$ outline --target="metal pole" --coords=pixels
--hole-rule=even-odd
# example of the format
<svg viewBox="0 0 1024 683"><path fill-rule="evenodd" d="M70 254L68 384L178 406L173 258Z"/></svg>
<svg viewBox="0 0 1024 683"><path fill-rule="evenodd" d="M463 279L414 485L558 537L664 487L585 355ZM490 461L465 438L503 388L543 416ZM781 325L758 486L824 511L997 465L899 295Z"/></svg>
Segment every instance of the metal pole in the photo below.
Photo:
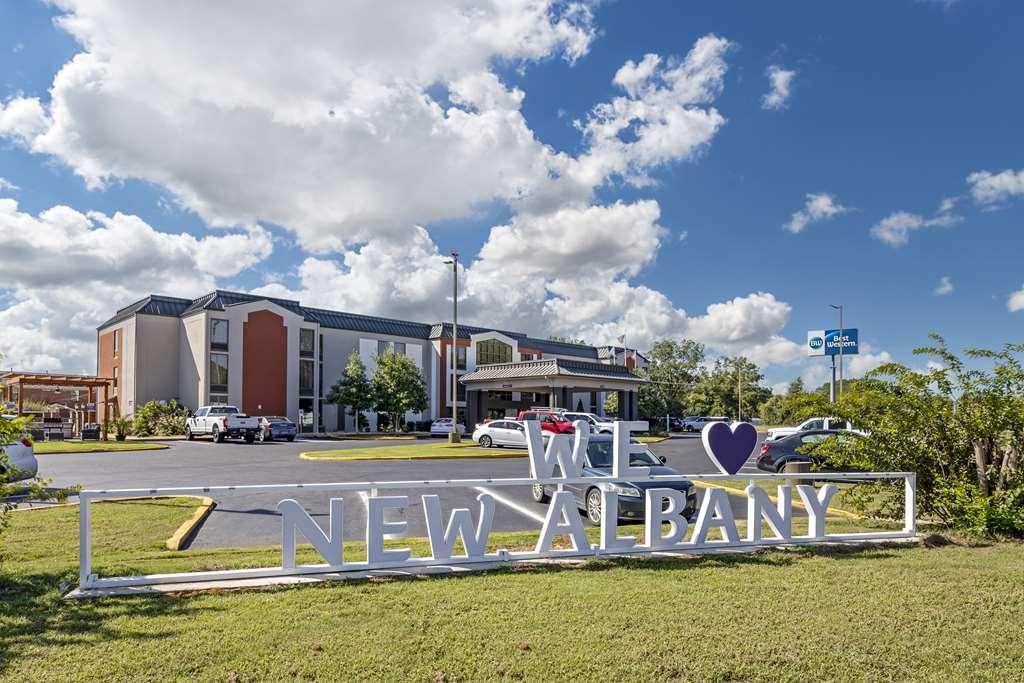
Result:
<svg viewBox="0 0 1024 683"><path fill-rule="evenodd" d="M737 422L742 421L742 386L741 359L738 357L736 361L737 365L737 378L738 400Z"/></svg>
<svg viewBox="0 0 1024 683"><path fill-rule="evenodd" d="M835 355L830 356L832 365L831 372L831 376L829 388L829 399L830 403L835 403L836 397L836 368Z"/></svg>
<svg viewBox="0 0 1024 683"><path fill-rule="evenodd" d="M839 359L839 398L842 399L843 387L843 374L844 366L843 362L844 346L843 313L843 305L839 305L840 324L839 337L840 344Z"/></svg>
<svg viewBox="0 0 1024 683"><path fill-rule="evenodd" d="M451 413L452 419L449 439L449 443L461 443L457 428L457 371L458 307L458 251L451 251L453 270L453 318L451 356Z"/></svg>

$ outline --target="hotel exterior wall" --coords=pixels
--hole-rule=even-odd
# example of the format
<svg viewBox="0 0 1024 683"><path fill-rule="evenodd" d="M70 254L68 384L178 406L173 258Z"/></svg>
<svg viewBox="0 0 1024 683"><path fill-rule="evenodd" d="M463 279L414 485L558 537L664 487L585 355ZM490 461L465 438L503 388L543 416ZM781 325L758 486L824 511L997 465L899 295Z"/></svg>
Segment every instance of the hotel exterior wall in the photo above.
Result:
<svg viewBox="0 0 1024 683"><path fill-rule="evenodd" d="M129 372L125 373L131 384L132 397L127 412L132 412L148 401L177 399L179 395L179 353L178 349L180 320L173 317L142 314L135 317L135 343L132 350L134 358ZM139 368L144 368L146 372L139 372Z"/></svg>
<svg viewBox="0 0 1024 683"><path fill-rule="evenodd" d="M205 390L208 371L208 317L204 310L180 320L179 333L179 357L178 390L181 402L193 411L207 402L207 394Z"/></svg>

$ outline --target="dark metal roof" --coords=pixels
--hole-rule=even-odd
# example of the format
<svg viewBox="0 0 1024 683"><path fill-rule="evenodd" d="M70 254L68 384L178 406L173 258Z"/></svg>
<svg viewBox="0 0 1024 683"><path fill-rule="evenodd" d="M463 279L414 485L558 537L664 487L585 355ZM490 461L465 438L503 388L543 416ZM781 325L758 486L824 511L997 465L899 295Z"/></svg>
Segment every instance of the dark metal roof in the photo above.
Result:
<svg viewBox="0 0 1024 683"><path fill-rule="evenodd" d="M583 377L605 379L626 380L640 383L645 381L624 366L612 365L601 363L560 358L496 364L478 366L475 370L460 377L459 381L465 383L510 379L528 379L538 377Z"/></svg>
<svg viewBox="0 0 1024 683"><path fill-rule="evenodd" d="M598 359L598 349L592 346L531 337L521 332L513 332L499 329L460 324L458 328L458 339L468 339L474 334L490 332L496 332L517 340L520 345L529 348L536 349L544 353L575 356L585 358ZM451 339L452 326L450 322L435 323L431 326L430 339L446 338Z"/></svg>
<svg viewBox="0 0 1024 683"><path fill-rule="evenodd" d="M280 306L302 317L307 320L314 321L305 311L298 301L282 299L258 295L220 290L217 290L192 301L190 306L181 314L186 316L203 309L210 310L224 310L230 306L257 301L265 300Z"/></svg>
<svg viewBox="0 0 1024 683"><path fill-rule="evenodd" d="M431 325L423 323L341 312L324 309L304 308L305 311L324 327L398 336L428 339L430 334Z"/></svg>
<svg viewBox="0 0 1024 683"><path fill-rule="evenodd" d="M125 320L137 314L144 314L179 317L182 313L193 302L188 299L158 295L150 295L123 308L118 310L114 316L99 326L101 329Z"/></svg>

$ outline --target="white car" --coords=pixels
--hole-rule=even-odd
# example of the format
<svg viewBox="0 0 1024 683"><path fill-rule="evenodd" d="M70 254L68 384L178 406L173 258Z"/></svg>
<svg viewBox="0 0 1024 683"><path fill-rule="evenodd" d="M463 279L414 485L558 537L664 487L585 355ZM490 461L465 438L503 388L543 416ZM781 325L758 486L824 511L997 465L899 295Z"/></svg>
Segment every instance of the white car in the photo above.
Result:
<svg viewBox="0 0 1024 683"><path fill-rule="evenodd" d="M581 412L570 412L566 411L561 414L572 422L582 420L591 424L591 433L605 433L610 434L613 432L614 420L591 413Z"/></svg>
<svg viewBox="0 0 1024 683"><path fill-rule="evenodd" d="M811 430L819 431L822 430L842 430L862 433L855 429L846 421L835 418L827 418L817 417L806 420L796 427L780 427L767 430L765 441L775 441L788 436L801 432Z"/></svg>
<svg viewBox="0 0 1024 683"><path fill-rule="evenodd" d="M521 421L504 419L499 419L477 424L471 438L483 448L508 446L526 448L525 424ZM545 443L551 438L552 432L542 431L542 437Z"/></svg>
<svg viewBox="0 0 1024 683"><path fill-rule="evenodd" d="M450 434L452 425L452 418L438 418L431 424L430 433L431 437L438 436L443 437ZM464 425L456 423L456 432L461 436L465 436L465 429Z"/></svg>
<svg viewBox="0 0 1024 683"><path fill-rule="evenodd" d="M0 464L0 476L10 482L34 478L38 472L38 462L34 454L34 450L31 439L23 433L18 435L9 443L3 446L3 450L6 457ZM2 419L9 421L16 419L15 415L3 415Z"/></svg>
<svg viewBox="0 0 1024 683"><path fill-rule="evenodd" d="M710 423L717 422L728 422L731 420L727 417L719 416L693 416L682 419L682 429L688 432L699 432L703 431L704 426Z"/></svg>

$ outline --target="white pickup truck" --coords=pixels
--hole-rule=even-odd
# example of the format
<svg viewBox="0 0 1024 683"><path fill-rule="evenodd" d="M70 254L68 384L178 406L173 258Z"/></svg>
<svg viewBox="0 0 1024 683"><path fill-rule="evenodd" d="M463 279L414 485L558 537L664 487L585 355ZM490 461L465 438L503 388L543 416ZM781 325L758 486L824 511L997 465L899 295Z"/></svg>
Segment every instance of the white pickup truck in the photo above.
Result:
<svg viewBox="0 0 1024 683"><path fill-rule="evenodd" d="M222 443L226 437L239 438L244 438L246 443L254 443L260 428L258 418L245 415L236 406L217 406L203 406L196 410L189 418L186 425L186 439L191 440L198 435L210 435L216 443Z"/></svg>
<svg viewBox="0 0 1024 683"><path fill-rule="evenodd" d="M821 418L819 417L806 420L796 427L780 427L767 430L765 441L774 441L801 432L811 430L836 430L859 431L852 428L848 422L835 418Z"/></svg>

